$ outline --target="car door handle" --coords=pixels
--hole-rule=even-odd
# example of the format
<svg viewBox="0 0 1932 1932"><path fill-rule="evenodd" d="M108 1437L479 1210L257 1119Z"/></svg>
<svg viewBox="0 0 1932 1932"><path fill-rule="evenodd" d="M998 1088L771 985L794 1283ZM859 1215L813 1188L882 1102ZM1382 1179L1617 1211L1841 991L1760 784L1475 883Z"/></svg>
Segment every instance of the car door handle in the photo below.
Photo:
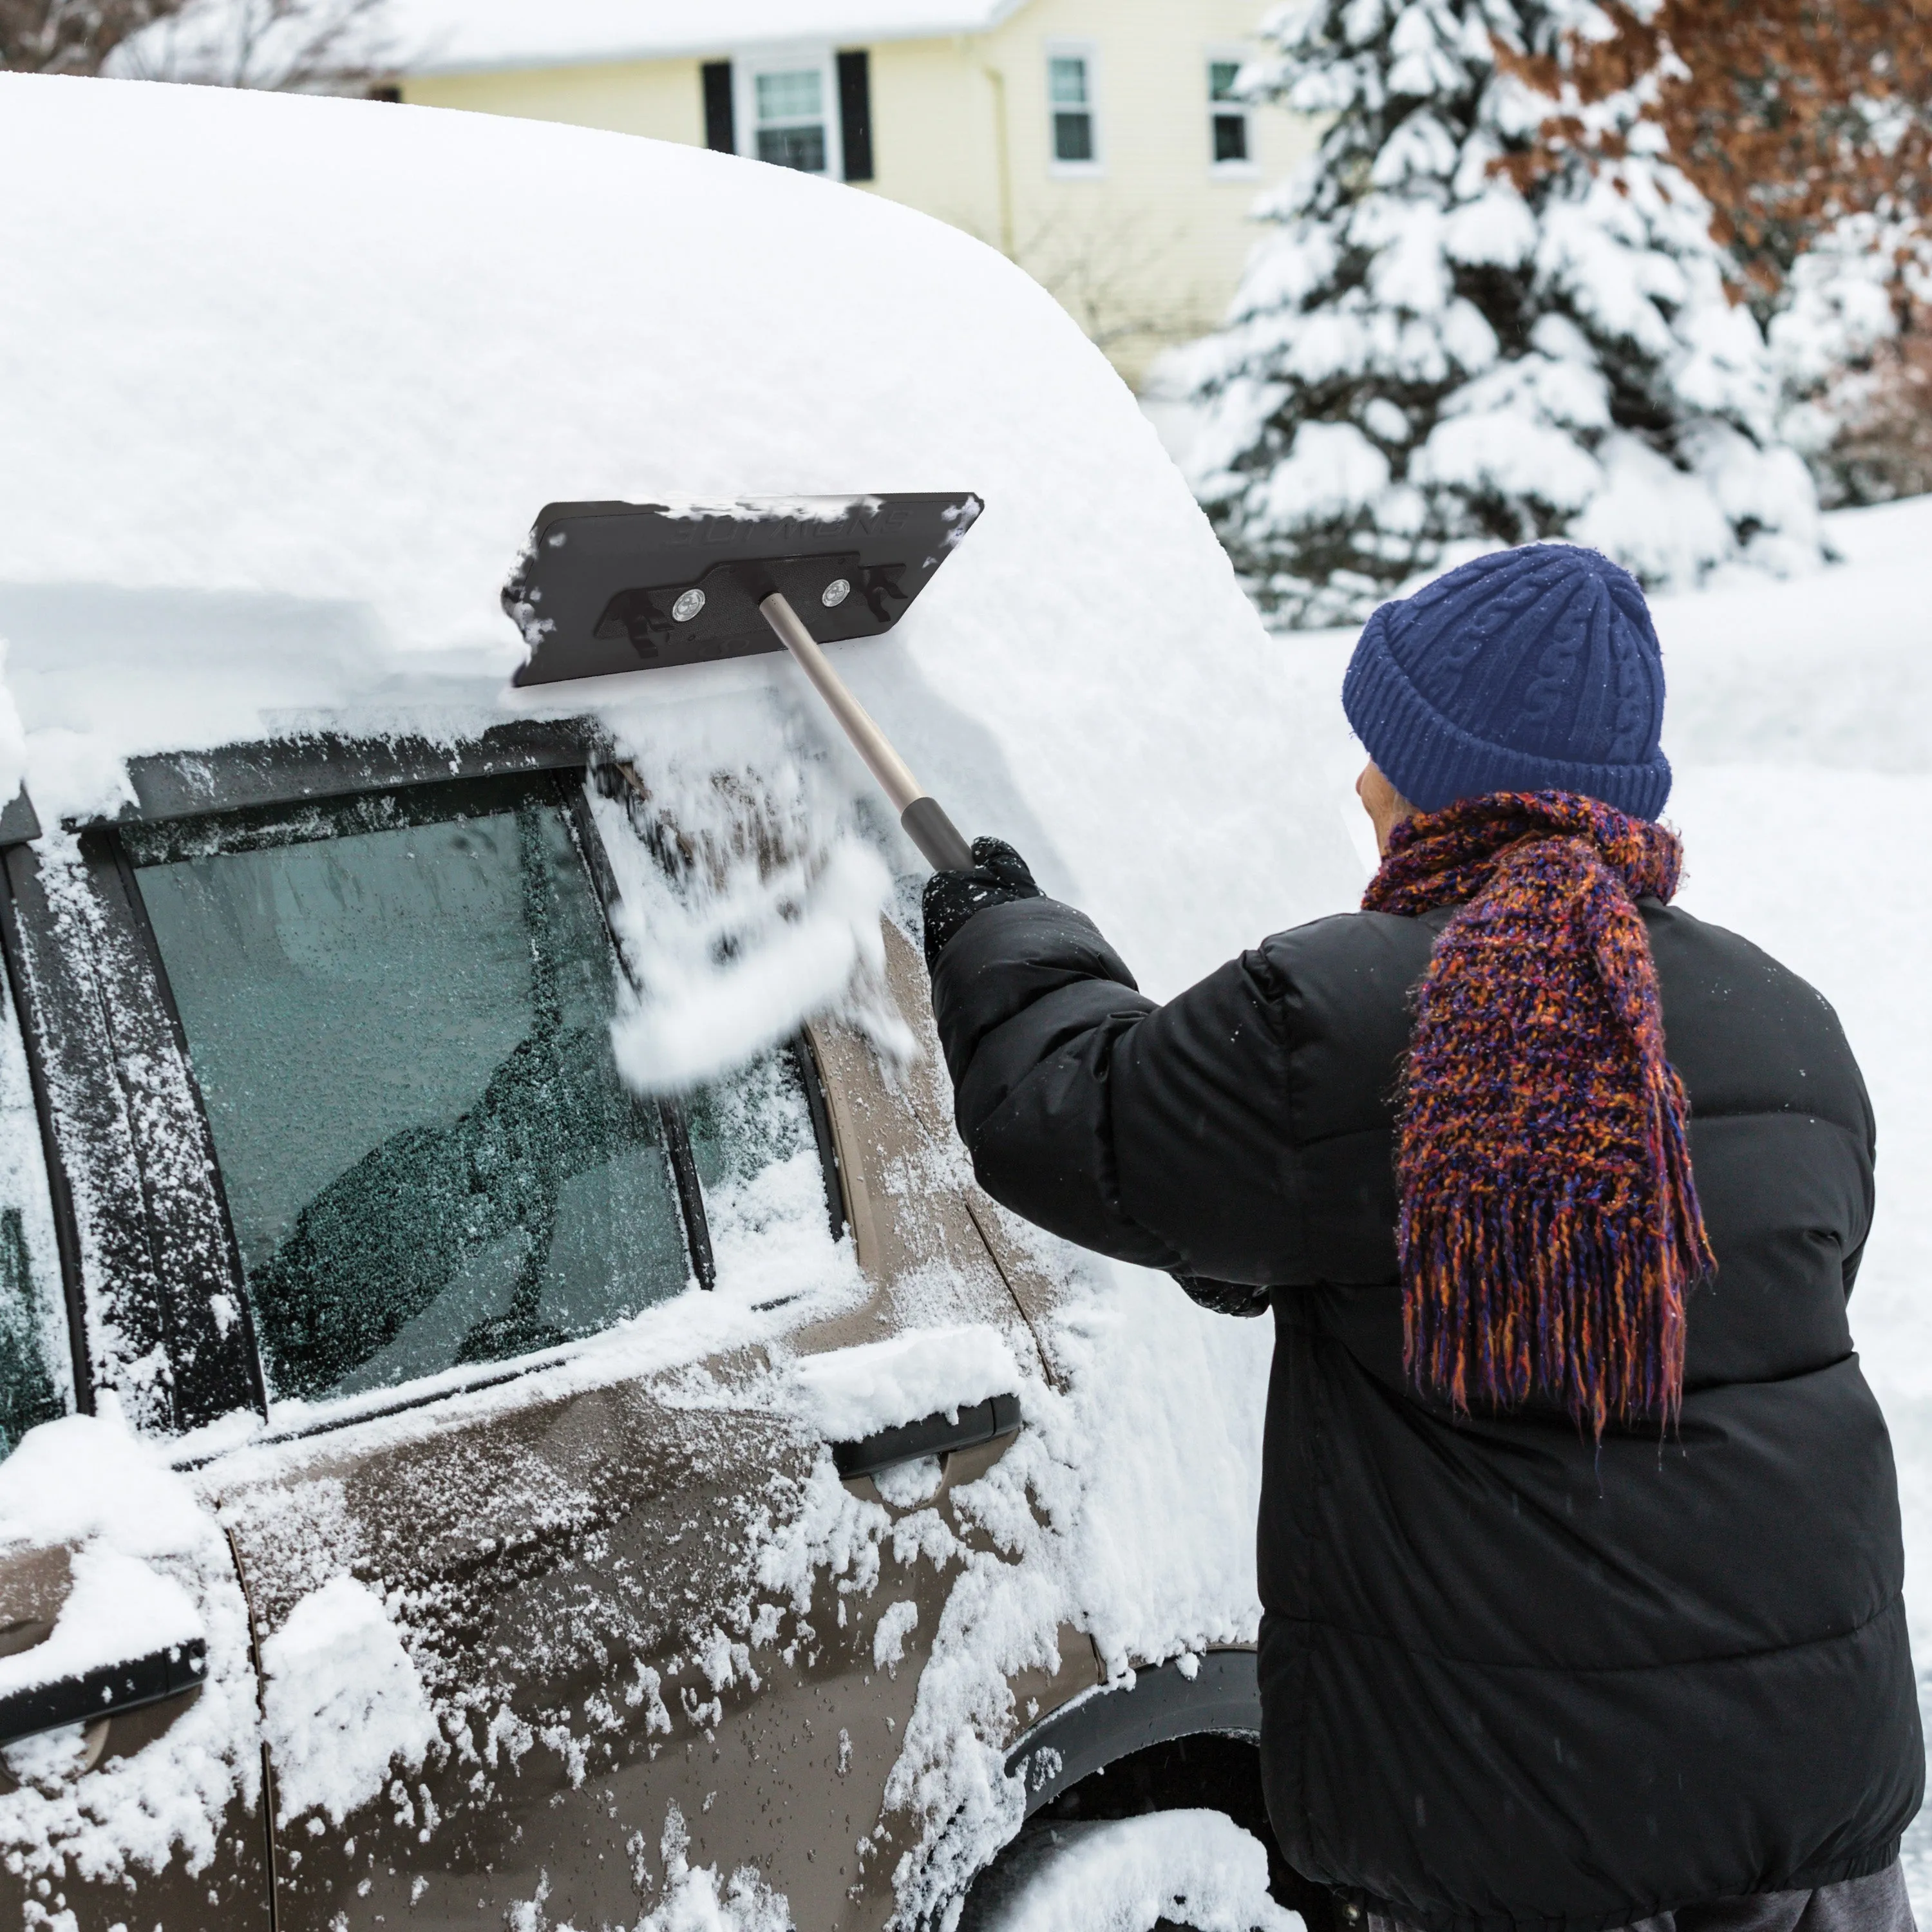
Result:
<svg viewBox="0 0 1932 1932"><path fill-rule="evenodd" d="M195 1638L127 1662L94 1668L79 1675L25 1688L0 1697L0 1745L69 1724L88 1722L186 1694L200 1687L207 1672L206 1640Z"/></svg>
<svg viewBox="0 0 1932 1932"><path fill-rule="evenodd" d="M976 1405L962 1406L953 1420L941 1412L856 1441L832 1444L834 1466L842 1479L869 1476L898 1464L976 1447L1016 1432L1023 1420L1017 1396L1003 1394Z"/></svg>

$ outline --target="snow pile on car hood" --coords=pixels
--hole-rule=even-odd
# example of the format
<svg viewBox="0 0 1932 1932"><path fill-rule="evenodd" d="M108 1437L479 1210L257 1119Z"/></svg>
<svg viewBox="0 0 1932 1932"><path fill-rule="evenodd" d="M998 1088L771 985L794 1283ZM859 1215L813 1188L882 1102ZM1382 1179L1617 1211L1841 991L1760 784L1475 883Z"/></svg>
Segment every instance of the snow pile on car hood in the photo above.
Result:
<svg viewBox="0 0 1932 1932"><path fill-rule="evenodd" d="M503 686L523 648L496 600L506 569L545 502L972 488L986 514L892 637L834 650L864 700L963 827L1009 836L1052 890L1086 904L1156 989L1172 990L1262 932L1336 903L1352 878L1333 812L1306 776L1300 720L1270 711L1261 680L1264 639L1208 528L1124 386L1046 292L988 248L875 195L728 156L588 130L368 103L127 83L0 76L0 170L63 186L0 211L9 298L0 316L11 460L0 476L0 629L41 813L100 806L121 758L336 723L453 731L530 708L664 718L683 700L766 691L825 736L788 662L641 674L512 699Z"/></svg>

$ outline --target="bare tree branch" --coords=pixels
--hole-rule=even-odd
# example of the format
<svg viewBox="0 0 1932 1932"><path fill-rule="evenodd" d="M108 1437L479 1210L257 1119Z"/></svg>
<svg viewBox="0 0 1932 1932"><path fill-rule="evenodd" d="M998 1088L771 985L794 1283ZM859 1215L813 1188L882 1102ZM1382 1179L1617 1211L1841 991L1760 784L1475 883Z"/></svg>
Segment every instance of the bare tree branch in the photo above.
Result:
<svg viewBox="0 0 1932 1932"><path fill-rule="evenodd" d="M79 75L96 75L111 52L136 34L178 11L184 0L0 0L0 70Z"/></svg>
<svg viewBox="0 0 1932 1932"><path fill-rule="evenodd" d="M146 31L122 43L110 70L123 77L177 81L274 91L318 92L362 92L388 74L388 43L384 30L387 0L186 0Z"/></svg>
<svg viewBox="0 0 1932 1932"><path fill-rule="evenodd" d="M1014 259L1074 315L1090 339L1111 357L1152 350L1199 336L1218 320L1217 304L1205 291L1176 277L1175 264L1186 260L1186 234L1178 224L1166 227L1138 212L1121 212L1111 218L1069 221L1049 215L1040 221L1014 250Z"/></svg>

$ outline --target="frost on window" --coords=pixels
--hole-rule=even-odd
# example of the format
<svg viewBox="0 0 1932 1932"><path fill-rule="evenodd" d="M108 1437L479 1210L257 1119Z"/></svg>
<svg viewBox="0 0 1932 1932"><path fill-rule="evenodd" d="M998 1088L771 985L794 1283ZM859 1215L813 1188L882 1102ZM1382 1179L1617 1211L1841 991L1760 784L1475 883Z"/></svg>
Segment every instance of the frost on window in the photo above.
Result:
<svg viewBox="0 0 1932 1932"><path fill-rule="evenodd" d="M796 1049L788 1046L766 1053L737 1073L700 1088L687 1103L694 1160L707 1197L742 1186L767 1167L798 1159L819 1175L818 1153Z"/></svg>
<svg viewBox="0 0 1932 1932"><path fill-rule="evenodd" d="M827 1179L806 1093L802 1048L787 1046L766 1053L739 1072L698 1089L686 1101L691 1140L722 1282L758 1289L765 1280L781 1289L794 1289L831 1250L832 1235Z"/></svg>
<svg viewBox="0 0 1932 1932"><path fill-rule="evenodd" d="M65 1412L68 1406L53 1374L55 1322L34 1280L20 1209L10 1206L0 1210L0 1457L9 1454L28 1429Z"/></svg>
<svg viewBox="0 0 1932 1932"><path fill-rule="evenodd" d="M632 1096L616 1076L609 1047L614 957L601 904L554 790L460 788L476 808L433 818L429 805L368 801L333 820L290 817L268 832L238 831L142 865L137 874L208 1108L271 1386L283 1398L342 1395L545 1348L596 1330L682 1290L689 1277L682 1222L656 1105Z"/></svg>
<svg viewBox="0 0 1932 1932"><path fill-rule="evenodd" d="M0 1458L9 1454L28 1429L68 1412L72 1402L71 1360L43 1146L16 1010L10 997L0 1014Z"/></svg>

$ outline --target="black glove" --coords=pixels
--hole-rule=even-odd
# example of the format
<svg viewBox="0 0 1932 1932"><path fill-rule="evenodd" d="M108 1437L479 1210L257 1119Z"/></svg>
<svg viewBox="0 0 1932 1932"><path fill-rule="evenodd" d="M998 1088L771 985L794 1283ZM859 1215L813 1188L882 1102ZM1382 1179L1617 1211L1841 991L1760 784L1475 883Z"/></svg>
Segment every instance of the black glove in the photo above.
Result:
<svg viewBox="0 0 1932 1932"><path fill-rule="evenodd" d="M1266 1312L1270 1305L1270 1288L1221 1282L1176 1271L1172 1276L1196 1303L1215 1313L1241 1317L1256 1317Z"/></svg>
<svg viewBox="0 0 1932 1932"><path fill-rule="evenodd" d="M922 904L925 954L929 972L934 968L944 948L974 915L991 906L1042 896L1025 862L1012 846L998 838L980 837L972 842L973 868L937 872L926 882Z"/></svg>

